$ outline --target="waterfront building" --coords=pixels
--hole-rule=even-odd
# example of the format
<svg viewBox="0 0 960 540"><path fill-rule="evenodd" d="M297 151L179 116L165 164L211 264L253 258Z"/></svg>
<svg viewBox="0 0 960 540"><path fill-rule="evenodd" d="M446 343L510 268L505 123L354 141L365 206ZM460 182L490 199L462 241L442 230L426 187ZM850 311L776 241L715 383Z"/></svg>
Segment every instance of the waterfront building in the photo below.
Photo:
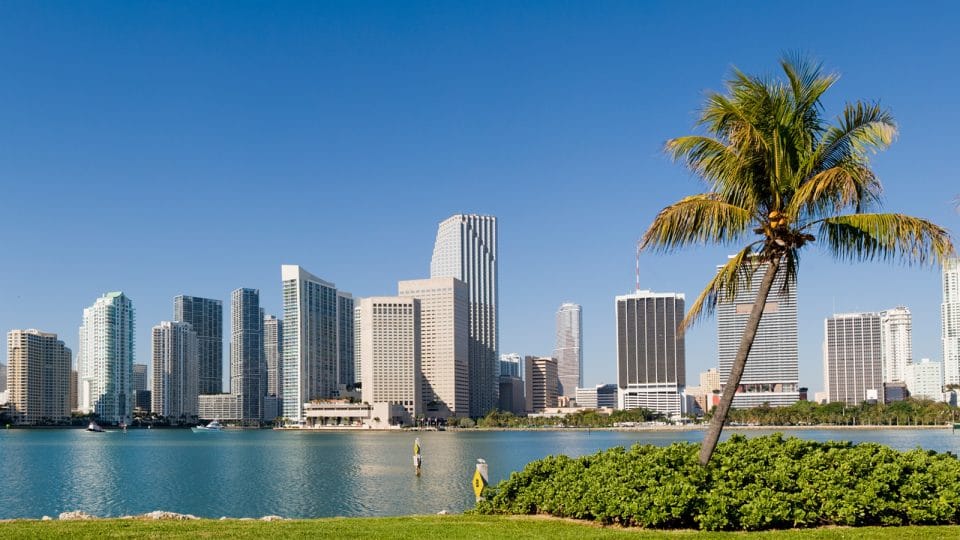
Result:
<svg viewBox="0 0 960 540"><path fill-rule="evenodd" d="M618 405L618 388L617 384L612 383L608 384L599 384L591 388L576 388L576 402L578 407L598 409L599 408L616 408Z"/></svg>
<svg viewBox="0 0 960 540"><path fill-rule="evenodd" d="M481 417L499 405L498 340L498 233L496 217L489 216L457 214L445 220L439 224L431 262L431 278L444 277L454 277L466 283L469 289L470 303L470 320L468 349L470 416Z"/></svg>
<svg viewBox="0 0 960 540"><path fill-rule="evenodd" d="M557 395L572 399L576 398L576 389L583 386L582 326L582 310L580 304L564 303L560 307L556 314L556 344L553 356L557 359L559 386Z"/></svg>
<svg viewBox="0 0 960 540"><path fill-rule="evenodd" d="M407 422L413 421L422 411L421 391L422 393L420 340L421 314L420 301L415 298L393 297L371 297L360 300L361 319L360 334L360 347L362 387L362 400L367 403L392 403L402 405L408 416Z"/></svg>
<svg viewBox="0 0 960 540"><path fill-rule="evenodd" d="M262 410L264 393L263 380L264 375L263 364L264 344L263 337L263 316L259 301L259 289L239 288L231 292L231 345L230 350L231 372L231 393L238 395L240 402L240 421L247 425L258 425L264 416Z"/></svg>
<svg viewBox="0 0 960 540"><path fill-rule="evenodd" d="M283 291L283 299L282 392L281 396L282 416L295 425L304 423L303 404L313 400L330 398L338 396L338 388L340 360L339 332L342 326L340 319L353 316L352 312L340 309L340 302L335 284L317 277L296 265L282 265L281 272Z"/></svg>
<svg viewBox="0 0 960 540"><path fill-rule="evenodd" d="M362 384L362 377L360 353L360 333L361 311L359 307L359 298L354 303L354 364L355 384Z"/></svg>
<svg viewBox="0 0 960 540"><path fill-rule="evenodd" d="M910 310L902 305L898 307L881 312L881 342L883 358L883 382L904 382L906 366L912 363L912 316Z"/></svg>
<svg viewBox="0 0 960 540"><path fill-rule="evenodd" d="M558 372L556 359L548 357L525 356L525 381L526 409L528 413L540 413L549 408L558 407Z"/></svg>
<svg viewBox="0 0 960 540"><path fill-rule="evenodd" d="M883 402L888 404L894 402L906 400L909 396L909 392L906 383L902 382L885 382L883 385ZM906 375L906 368L904 368L904 378Z"/></svg>
<svg viewBox="0 0 960 540"><path fill-rule="evenodd" d="M225 422L234 422L241 421L241 397L239 394L227 393L219 394L207 394L199 396L199 419L204 420L217 420Z"/></svg>
<svg viewBox="0 0 960 540"><path fill-rule="evenodd" d="M0 363L0 392L6 391L7 387L7 364Z"/></svg>
<svg viewBox="0 0 960 540"><path fill-rule="evenodd" d="M927 399L937 401L941 401L943 394L943 384L944 378L943 367L943 363L939 362L934 362L927 358L924 358L918 363L909 364L906 368L906 383L911 397L917 399Z"/></svg>
<svg viewBox="0 0 960 540"><path fill-rule="evenodd" d="M266 371L266 396L278 397L281 393L282 365L282 344L283 338L282 321L271 315L266 315L263 320L264 363Z"/></svg>
<svg viewBox="0 0 960 540"><path fill-rule="evenodd" d="M199 346L197 334L189 323L163 321L152 328L152 367L153 374L150 395L151 401L149 410L169 419L172 423L193 421L199 415Z"/></svg>
<svg viewBox="0 0 960 540"><path fill-rule="evenodd" d="M78 371L79 385L78 396L80 412L97 414L101 423L123 423L130 422L133 409L132 374L135 328L135 315L132 301L121 292L109 292L97 299L94 304L84 310L79 339Z"/></svg>
<svg viewBox="0 0 960 540"><path fill-rule="evenodd" d="M687 386L684 393L689 397L693 399L697 407L704 412L708 412L718 402L720 389L720 381L719 374L716 368L711 368L699 374L699 386Z"/></svg>
<svg viewBox="0 0 960 540"><path fill-rule="evenodd" d="M133 363L132 380L134 392L143 391L147 390L148 386L147 364Z"/></svg>
<svg viewBox="0 0 960 540"><path fill-rule="evenodd" d="M78 410L78 374L76 369L71 369L70 375L69 394L69 405L71 412Z"/></svg>
<svg viewBox="0 0 960 540"><path fill-rule="evenodd" d="M179 295L174 298L174 308L173 321L189 323L197 334L198 342L199 370L199 394L220 394L223 390L223 315L222 304L221 300L183 295Z"/></svg>
<svg viewBox="0 0 960 540"><path fill-rule="evenodd" d="M780 271L774 280L768 297L754 342L749 353L745 369L732 405L735 409L760 406L766 403L774 407L791 405L799 400L797 301L796 286L792 282L788 291L784 291L786 272ZM741 279L734 298L720 298L716 306L718 337L718 364L721 387L725 387L744 331L767 266L760 266L750 280Z"/></svg>
<svg viewBox="0 0 960 540"><path fill-rule="evenodd" d="M72 358L71 351L55 334L31 329L27 330L13 330L8 333L7 350L7 382L8 400L14 422L20 424L58 423L70 419L69 388Z"/></svg>
<svg viewBox="0 0 960 540"><path fill-rule="evenodd" d="M517 416L525 414L526 410L525 383L522 378L507 375L500 375L499 380L499 409L504 412L509 412Z"/></svg>
<svg viewBox="0 0 960 540"><path fill-rule="evenodd" d="M960 385L960 258L951 258L944 263L942 274L941 334L942 338L942 353L945 385Z"/></svg>
<svg viewBox="0 0 960 540"><path fill-rule="evenodd" d="M676 293L657 293L642 289L633 294L616 297L615 301L617 329L616 333L617 345L618 404L621 409L645 408L670 416L682 414L681 392L686 383L685 372L685 339L678 329L684 317L684 295Z"/></svg>
<svg viewBox="0 0 960 540"><path fill-rule="evenodd" d="M824 383L829 402L843 402L856 407L865 401L883 399L883 349L881 345L881 313L857 313L837 314L825 319L823 352L824 364Z"/></svg>
<svg viewBox="0 0 960 540"><path fill-rule="evenodd" d="M354 317L355 301L351 294L339 290L337 294L338 310L337 320L338 328L338 377L339 385L351 387L357 382L356 371L355 336Z"/></svg>
<svg viewBox="0 0 960 540"><path fill-rule="evenodd" d="M470 416L468 351L469 341L469 291L466 284L458 279L449 277L427 279L401 281L398 285L398 297L418 299L420 306L420 361L422 380L421 396L424 415L431 417Z"/></svg>
<svg viewBox="0 0 960 540"><path fill-rule="evenodd" d="M133 375L132 379L134 398L134 409L141 413L149 413L151 410L151 398L144 396L149 396L150 392L148 384L148 368L147 364L133 363Z"/></svg>

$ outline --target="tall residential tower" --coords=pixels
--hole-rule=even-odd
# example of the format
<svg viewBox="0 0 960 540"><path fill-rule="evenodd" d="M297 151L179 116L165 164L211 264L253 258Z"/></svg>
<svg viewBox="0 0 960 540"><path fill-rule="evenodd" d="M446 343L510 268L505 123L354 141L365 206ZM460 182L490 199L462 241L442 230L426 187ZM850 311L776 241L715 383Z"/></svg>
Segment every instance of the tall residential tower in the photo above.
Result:
<svg viewBox="0 0 960 540"><path fill-rule="evenodd" d="M8 379L9 402L14 422L21 424L38 424L46 422L58 422L70 419L71 352L55 334L31 329L27 330L13 330L8 333L7 349L8 369L6 375Z"/></svg>
<svg viewBox="0 0 960 540"><path fill-rule="evenodd" d="M943 373L944 385L960 385L960 258L953 258L945 262L942 275L942 295L943 301L941 305Z"/></svg>
<svg viewBox="0 0 960 540"><path fill-rule="evenodd" d="M163 321L152 329L152 382L150 411L169 418L173 423L194 421L199 413L199 348L197 334L189 323Z"/></svg>
<svg viewBox="0 0 960 540"><path fill-rule="evenodd" d="M79 387L79 411L86 413L97 413L101 422L112 423L130 422L132 418L133 404L132 371L134 350L135 321L133 305L130 299L121 292L110 292L97 299L92 306L84 309L79 339L78 373Z"/></svg>
<svg viewBox="0 0 960 540"><path fill-rule="evenodd" d="M246 424L259 424L262 418L263 397L265 392L263 385L263 317L259 301L259 289L240 288L233 291L231 295L231 392L239 396L241 421Z"/></svg>

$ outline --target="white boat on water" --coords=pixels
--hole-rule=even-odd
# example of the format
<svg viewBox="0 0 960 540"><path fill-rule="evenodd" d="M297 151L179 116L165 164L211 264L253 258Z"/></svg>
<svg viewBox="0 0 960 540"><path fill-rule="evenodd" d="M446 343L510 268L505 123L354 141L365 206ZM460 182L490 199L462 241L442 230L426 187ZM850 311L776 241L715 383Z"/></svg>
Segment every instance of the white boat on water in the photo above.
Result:
<svg viewBox="0 0 960 540"><path fill-rule="evenodd" d="M216 432L223 431L224 427L219 421L215 419L210 422L205 426L198 426L191 428L193 432Z"/></svg>
<svg viewBox="0 0 960 540"><path fill-rule="evenodd" d="M91 421L86 429L86 431L91 432L98 432L96 433L104 432L104 429L94 421Z"/></svg>

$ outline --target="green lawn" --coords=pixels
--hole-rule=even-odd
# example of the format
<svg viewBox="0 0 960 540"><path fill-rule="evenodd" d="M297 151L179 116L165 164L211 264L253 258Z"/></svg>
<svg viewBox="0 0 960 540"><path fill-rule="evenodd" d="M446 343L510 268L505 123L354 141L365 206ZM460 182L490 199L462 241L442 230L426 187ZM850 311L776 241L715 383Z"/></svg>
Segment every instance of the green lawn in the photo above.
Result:
<svg viewBox="0 0 960 540"><path fill-rule="evenodd" d="M162 521L129 520L69 521L30 521L22 520L0 523L0 538L71 538L131 537L250 538L385 538L447 539L506 538L512 540L528 538L568 539L607 538L629 538L634 539L702 537L707 538L799 538L888 539L905 540L913 538L927 540L960 538L960 526L881 528L838 528L750 533L701 533L694 531L650 531L600 527L587 523L535 517L459 516L422 516L379 518L340 518L275 522L234 520Z"/></svg>

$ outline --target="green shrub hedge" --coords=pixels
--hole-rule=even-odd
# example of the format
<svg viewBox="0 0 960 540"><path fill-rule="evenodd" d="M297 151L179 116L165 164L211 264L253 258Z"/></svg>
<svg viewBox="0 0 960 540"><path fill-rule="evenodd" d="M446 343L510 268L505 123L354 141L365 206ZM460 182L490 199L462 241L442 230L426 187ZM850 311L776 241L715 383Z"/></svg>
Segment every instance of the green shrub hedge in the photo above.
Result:
<svg viewBox="0 0 960 540"><path fill-rule="evenodd" d="M960 463L956 456L918 449L902 453L876 443L816 442L774 435L749 439L736 435L719 445L708 467L697 465L698 443L676 443L664 448L639 444L626 451L622 446L579 458L552 456L534 462L487 491L474 511L483 514L542 514L649 528L698 528L706 530L752 530L840 525L850 526L960 523Z"/></svg>

